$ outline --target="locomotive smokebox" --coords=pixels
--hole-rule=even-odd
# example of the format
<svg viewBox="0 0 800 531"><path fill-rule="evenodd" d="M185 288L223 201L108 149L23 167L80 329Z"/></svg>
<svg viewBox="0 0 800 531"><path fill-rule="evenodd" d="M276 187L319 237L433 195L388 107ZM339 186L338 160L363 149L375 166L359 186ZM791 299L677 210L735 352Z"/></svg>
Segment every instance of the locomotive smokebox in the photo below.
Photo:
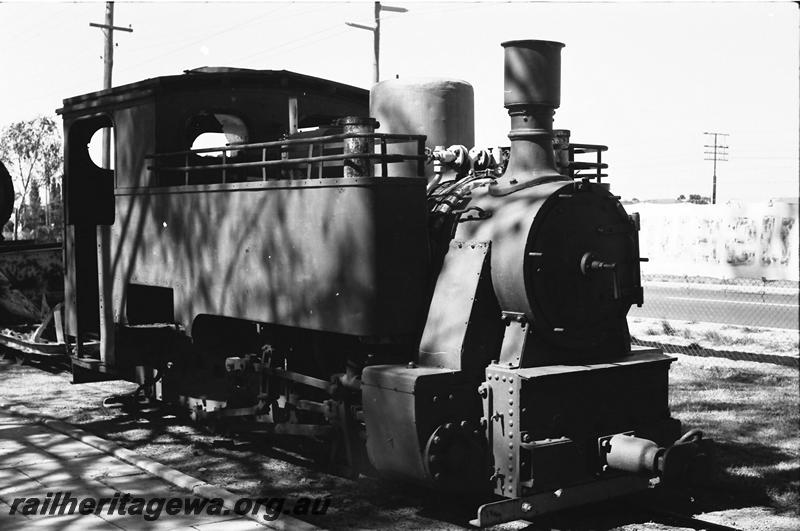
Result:
<svg viewBox="0 0 800 531"><path fill-rule="evenodd" d="M556 170L553 149L553 112L560 104L560 52L564 45L558 42L534 40L520 40L501 43L505 50L504 83L504 104L511 118L511 130L508 136L511 141L511 150L509 166L503 177L490 186L490 194L501 196L533 185L555 180L567 180Z"/></svg>

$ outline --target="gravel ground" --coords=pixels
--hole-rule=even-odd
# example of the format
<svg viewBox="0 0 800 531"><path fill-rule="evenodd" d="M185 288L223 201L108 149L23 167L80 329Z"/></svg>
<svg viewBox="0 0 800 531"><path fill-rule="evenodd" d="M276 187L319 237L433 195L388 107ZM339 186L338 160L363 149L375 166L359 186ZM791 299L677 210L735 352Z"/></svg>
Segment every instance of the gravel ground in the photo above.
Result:
<svg viewBox="0 0 800 531"><path fill-rule="evenodd" d="M405 487L368 477L351 480L326 473L303 455L269 448L265 440L241 438L235 441L202 431L200 427L162 414L103 408L102 400L109 395L133 390L134 385L118 382L71 385L69 373L54 373L30 366L2 363L0 367L0 403L24 405L41 413L71 422L94 434L113 441L208 482L221 485L238 494L249 497L276 496L331 496L329 513L309 521L330 529L462 529L474 515L475 504L469 500L441 497L415 487ZM701 427L716 439L722 427L721 468L711 487L693 492L690 502L687 493L648 494L647 498L624 500L568 512L526 527L530 529L618 530L623 531L676 529L675 525L654 522L654 515L637 509L641 502L689 510L707 520L751 530L794 530L800 528L798 455L797 374L783 367L776 377L774 365L680 356L673 366L673 413L688 425ZM748 390L755 382L770 400L736 392L739 386ZM734 427L756 422L755 431L738 433ZM770 420L777 412L785 421L770 431ZM519 522L501 526L506 529L525 529L527 524ZM719 382L720 393L708 388L711 381ZM703 407L694 397L701 392ZM752 437L772 437L756 442ZM739 406L748 414L736 413Z"/></svg>

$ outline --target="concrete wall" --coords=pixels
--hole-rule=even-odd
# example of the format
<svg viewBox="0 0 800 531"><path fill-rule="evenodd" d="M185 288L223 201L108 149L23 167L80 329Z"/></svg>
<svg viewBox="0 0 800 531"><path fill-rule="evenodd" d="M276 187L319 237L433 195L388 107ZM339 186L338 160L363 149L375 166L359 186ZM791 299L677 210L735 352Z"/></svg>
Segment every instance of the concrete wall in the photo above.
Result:
<svg viewBox="0 0 800 531"><path fill-rule="evenodd" d="M649 262L642 265L643 274L655 274L705 276L724 279L735 278L749 278L773 280L797 280L800 275L798 228L798 204L775 203L732 203L720 205L671 204L642 204L626 205L627 212L639 212L641 216L640 246L642 256L650 258Z"/></svg>

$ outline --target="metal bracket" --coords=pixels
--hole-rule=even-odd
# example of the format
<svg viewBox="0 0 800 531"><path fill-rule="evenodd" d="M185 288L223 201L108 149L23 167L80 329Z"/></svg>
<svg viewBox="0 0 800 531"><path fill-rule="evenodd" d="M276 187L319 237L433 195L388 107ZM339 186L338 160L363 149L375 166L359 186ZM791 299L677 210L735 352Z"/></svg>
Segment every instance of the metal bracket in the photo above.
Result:
<svg viewBox="0 0 800 531"><path fill-rule="evenodd" d="M514 312L509 312L503 311L502 318L507 327L504 335L499 359L500 365L512 368L519 368L527 339L531 331L531 326L525 314Z"/></svg>

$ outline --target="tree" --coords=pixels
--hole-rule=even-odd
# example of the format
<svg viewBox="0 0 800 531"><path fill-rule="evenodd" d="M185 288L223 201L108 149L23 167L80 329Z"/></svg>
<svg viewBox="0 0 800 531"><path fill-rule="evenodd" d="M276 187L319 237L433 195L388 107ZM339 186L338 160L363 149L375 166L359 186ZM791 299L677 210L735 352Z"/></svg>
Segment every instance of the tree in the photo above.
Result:
<svg viewBox="0 0 800 531"><path fill-rule="evenodd" d="M50 186L48 207L46 210L48 220L47 224L50 230L50 240L62 241L64 223L63 212L62 195L61 188L61 174L57 179L53 179Z"/></svg>
<svg viewBox="0 0 800 531"><path fill-rule="evenodd" d="M684 194L682 194L678 196L677 199L678 202L682 202L686 200L686 198Z"/></svg>
<svg viewBox="0 0 800 531"><path fill-rule="evenodd" d="M15 200L13 236L16 240L24 222L31 219L26 212L31 201L34 187L38 196L38 185L43 184L49 192L56 175L61 175L63 164L62 143L60 127L54 117L40 116L31 120L13 123L4 129L0 135L0 157L5 163L12 177L16 191ZM38 197L39 210L41 211L41 198Z"/></svg>
<svg viewBox="0 0 800 531"><path fill-rule="evenodd" d="M22 220L21 219L22 228L35 232L43 221L43 212L38 184L35 180L31 182L27 207L23 213Z"/></svg>

